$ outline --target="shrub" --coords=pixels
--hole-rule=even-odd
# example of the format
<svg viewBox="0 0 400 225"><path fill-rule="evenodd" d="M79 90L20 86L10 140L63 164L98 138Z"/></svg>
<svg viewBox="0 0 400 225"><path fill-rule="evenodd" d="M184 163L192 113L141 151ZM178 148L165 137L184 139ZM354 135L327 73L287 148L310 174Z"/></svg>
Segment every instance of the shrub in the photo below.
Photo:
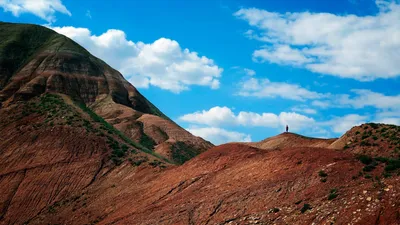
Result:
<svg viewBox="0 0 400 225"><path fill-rule="evenodd" d="M311 205L306 203L305 203L301 209L301 211L300 209L301 213L304 213L308 210L312 209Z"/></svg>
<svg viewBox="0 0 400 225"><path fill-rule="evenodd" d="M373 170L377 167L375 165L371 164L370 165L366 165L363 169L363 171L368 172L374 171Z"/></svg>
<svg viewBox="0 0 400 225"><path fill-rule="evenodd" d="M116 157L113 157L111 158L114 163L114 164L118 166L122 164L122 160L121 159Z"/></svg>
<svg viewBox="0 0 400 225"><path fill-rule="evenodd" d="M373 160L370 156L364 155L360 155L357 157L358 159L359 160L364 164L367 165L373 162Z"/></svg>
<svg viewBox="0 0 400 225"><path fill-rule="evenodd" d="M163 163L157 160L155 160L151 162L148 164L154 167L155 167L159 166Z"/></svg>
<svg viewBox="0 0 400 225"><path fill-rule="evenodd" d="M336 198L338 196L337 191L337 189L331 189L331 190L328 196L328 200L332 200Z"/></svg>
<svg viewBox="0 0 400 225"><path fill-rule="evenodd" d="M329 175L326 173L322 170L321 169L318 173L319 176L322 177L326 177Z"/></svg>
<svg viewBox="0 0 400 225"><path fill-rule="evenodd" d="M399 169L400 169L400 159L389 159L385 168L385 171L389 172L392 171Z"/></svg>

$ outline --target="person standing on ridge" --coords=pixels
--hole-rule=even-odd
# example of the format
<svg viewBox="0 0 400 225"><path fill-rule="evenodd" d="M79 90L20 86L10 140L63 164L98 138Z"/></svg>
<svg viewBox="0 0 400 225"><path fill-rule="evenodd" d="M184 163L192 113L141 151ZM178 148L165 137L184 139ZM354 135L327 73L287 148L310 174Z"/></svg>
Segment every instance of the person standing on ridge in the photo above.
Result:
<svg viewBox="0 0 400 225"><path fill-rule="evenodd" d="M288 132L289 128L287 124L286 127L286 132Z"/></svg>

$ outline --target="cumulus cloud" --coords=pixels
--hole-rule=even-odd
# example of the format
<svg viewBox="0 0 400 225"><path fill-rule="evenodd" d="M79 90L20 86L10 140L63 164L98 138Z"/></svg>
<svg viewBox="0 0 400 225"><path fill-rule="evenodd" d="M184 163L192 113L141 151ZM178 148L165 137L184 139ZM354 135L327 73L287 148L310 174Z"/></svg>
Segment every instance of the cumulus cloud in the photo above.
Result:
<svg viewBox="0 0 400 225"><path fill-rule="evenodd" d="M303 128L309 127L315 123L314 119L294 112L282 112L278 115L273 113L262 113L248 112L242 111L236 114L228 107L221 107L217 106L208 110L204 110L181 116L179 120L194 124L206 125L214 127L221 126L232 126L255 127L264 127L275 128L282 127L289 123L290 129L294 131L297 131Z"/></svg>
<svg viewBox="0 0 400 225"><path fill-rule="evenodd" d="M5 12L11 12L14 16L18 17L20 15L24 13L29 13L33 14L50 23L55 22L56 18L55 17L55 13L58 12L71 16L70 11L62 4L61 0L34 0L36 1L28 0L0 0L0 7L4 9Z"/></svg>
<svg viewBox="0 0 400 225"><path fill-rule="evenodd" d="M250 97L250 96L262 98L274 98L278 97L288 99L300 101L304 101L308 99L318 99L323 97L324 95L316 92L310 91L296 84L292 84L281 82L272 82L267 79L263 79L251 78L246 80L240 84L240 89L238 95Z"/></svg>
<svg viewBox="0 0 400 225"><path fill-rule="evenodd" d="M333 119L326 122L319 123L322 125L329 126L330 126L332 130L336 133L338 133L343 134L354 126L356 126L360 125L364 123L368 120L368 116L364 116L356 114L351 114L340 117L336 117Z"/></svg>
<svg viewBox="0 0 400 225"><path fill-rule="evenodd" d="M251 136L247 134L242 133L233 131L229 131L221 128L213 127L205 127L203 128L187 128L188 131L193 134L197 136L199 136L207 140L208 140L214 144L217 145L230 142L251 142Z"/></svg>
<svg viewBox="0 0 400 225"><path fill-rule="evenodd" d="M52 27L57 32L63 34L71 38L83 46L96 56L104 60L113 67L120 71L134 86L139 87L146 88L150 85L154 86L177 93L187 90L193 85L206 86L216 90L220 84L219 79L224 69L217 66L212 59L203 56L199 56L197 52L191 51L188 49L182 49L177 41L165 38L161 38L152 43L134 42L127 39L125 32L119 30L111 29L104 33L98 36L92 35L90 30L86 28L64 27Z"/></svg>
<svg viewBox="0 0 400 225"><path fill-rule="evenodd" d="M288 65L304 68L314 72L365 81L369 81L379 78L391 78L400 76L400 26L400 5L392 1L376 0L380 12L372 16L338 15L327 13L295 12L277 13L255 8L244 8L234 13L236 17L246 21L255 30L249 30L244 34L248 37L267 44L253 53L253 59L257 61Z"/></svg>

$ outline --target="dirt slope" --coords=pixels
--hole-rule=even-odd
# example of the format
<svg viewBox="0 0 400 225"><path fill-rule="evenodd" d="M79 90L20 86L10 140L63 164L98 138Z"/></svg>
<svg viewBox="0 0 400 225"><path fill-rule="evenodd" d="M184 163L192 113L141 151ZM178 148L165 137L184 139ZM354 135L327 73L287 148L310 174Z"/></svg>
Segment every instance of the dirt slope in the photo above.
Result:
<svg viewBox="0 0 400 225"><path fill-rule="evenodd" d="M146 169L134 169L126 165L106 176L84 192L85 201L64 201L57 204L53 211L45 211L32 220L30 224L56 223L101 224L400 224L400 199L399 176L394 173L389 177L382 177L385 165L381 163L372 172L362 172L365 165L349 152L323 148L292 148L270 151L239 144L228 144L216 147L200 155L181 166L150 174Z"/></svg>
<svg viewBox="0 0 400 225"><path fill-rule="evenodd" d="M124 137L115 129L83 105L75 105L68 96L47 94L40 97L36 97L27 102L20 102L6 108L0 109L0 128L1 132L0 141L0 224L22 224L45 210L54 203L63 199L71 198L120 165L128 164L134 166L140 165L144 166L162 168L168 167L168 162L154 155L148 150Z"/></svg>
<svg viewBox="0 0 400 225"><path fill-rule="evenodd" d="M97 113L113 123L116 127L121 129L127 136L151 149L168 141L164 146L170 146L162 151L155 149L173 162L181 163L213 146L211 143L192 135L172 121L137 91L135 87L125 80L121 74L88 52L72 40L51 30L41 26L5 23L0 23L0 106L6 107L18 101L24 101L47 92L59 93L67 95L74 99L85 103ZM183 157L175 152L178 147L177 142L183 142L190 153ZM154 120L143 119L153 115ZM160 138L160 134L166 134L166 138ZM137 119L143 116L142 120Z"/></svg>

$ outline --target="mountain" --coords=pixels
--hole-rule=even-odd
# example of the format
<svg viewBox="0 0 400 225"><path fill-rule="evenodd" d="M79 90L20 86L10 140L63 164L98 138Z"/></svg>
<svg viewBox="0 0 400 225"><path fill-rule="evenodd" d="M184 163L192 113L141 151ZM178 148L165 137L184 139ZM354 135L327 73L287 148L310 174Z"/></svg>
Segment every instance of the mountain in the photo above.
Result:
<svg viewBox="0 0 400 225"><path fill-rule="evenodd" d="M172 121L137 91L135 87L125 80L121 74L68 38L42 26L23 24L0 23L0 214L0 224L14 223L19 224L27 222L56 202L70 197L85 190L121 167L129 167L133 172L138 168L148 169L150 173L155 173L186 161L213 146L210 142L194 136Z"/></svg>
<svg viewBox="0 0 400 225"><path fill-rule="evenodd" d="M4 23L0 23L0 37L2 41L0 45L0 103L5 107L19 101L25 101L45 93L57 93L66 95L74 101L83 103L100 116L120 130L129 138L136 142L176 163L181 163L213 146L212 144L198 137L195 137L172 121L137 91L137 89L124 79L122 75L102 61L92 55L72 40L49 29L40 26Z"/></svg>
<svg viewBox="0 0 400 225"><path fill-rule="evenodd" d="M370 123L355 127L337 139L320 139L307 137L292 133L284 133L256 143L231 143L213 147L210 143L192 135L178 126L146 99L116 71L71 40L46 28L30 25L0 23L0 224L241 224L400 224L400 126Z"/></svg>

